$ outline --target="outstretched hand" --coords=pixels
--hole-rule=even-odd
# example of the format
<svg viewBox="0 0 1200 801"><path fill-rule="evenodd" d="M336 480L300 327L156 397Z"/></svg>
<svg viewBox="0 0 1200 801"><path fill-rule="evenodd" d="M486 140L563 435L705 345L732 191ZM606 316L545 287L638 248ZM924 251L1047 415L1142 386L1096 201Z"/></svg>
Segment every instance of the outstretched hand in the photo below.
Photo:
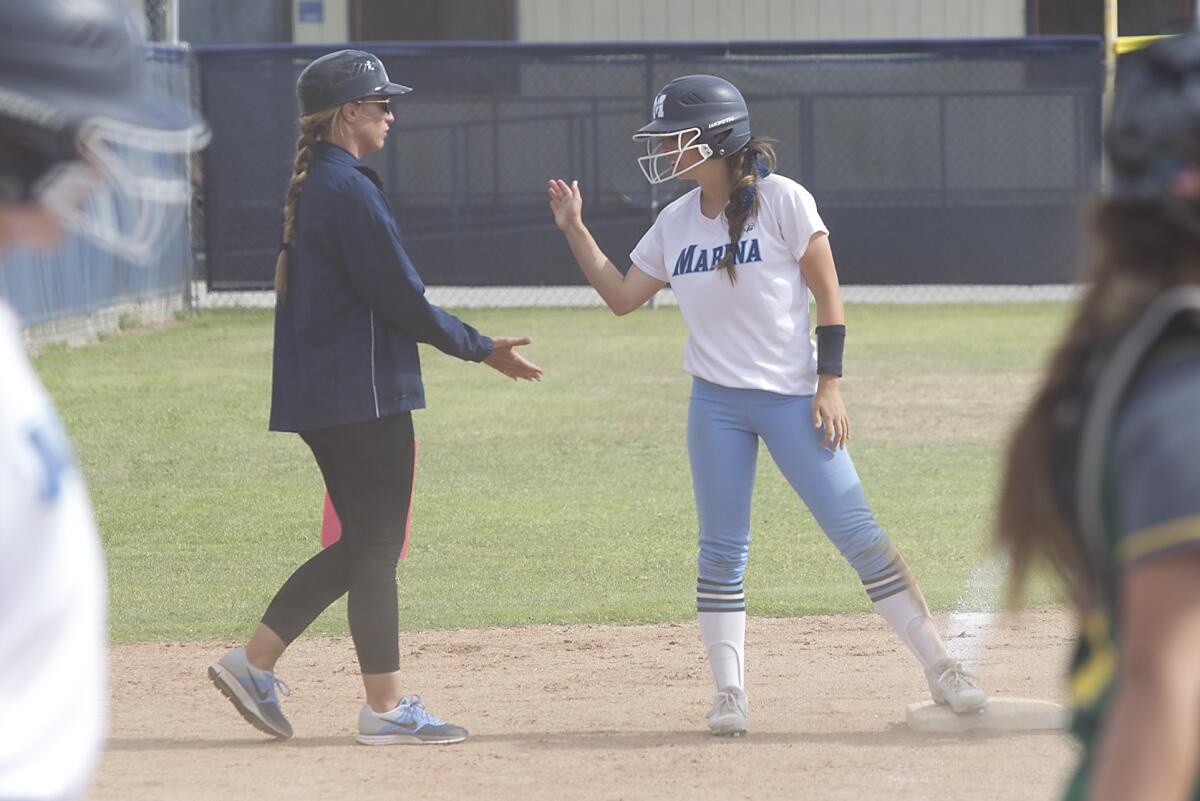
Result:
<svg viewBox="0 0 1200 801"><path fill-rule="evenodd" d="M581 223L582 205L582 199L577 180L572 181L570 186L560 179L552 179L547 182L551 209L554 215L555 223L560 230L565 231L573 225Z"/></svg>
<svg viewBox="0 0 1200 801"><path fill-rule="evenodd" d="M483 362L489 366L514 380L520 379L541 381L542 369L531 363L514 350L515 347L531 344L531 339L527 337L516 338L506 337L493 337L493 351Z"/></svg>

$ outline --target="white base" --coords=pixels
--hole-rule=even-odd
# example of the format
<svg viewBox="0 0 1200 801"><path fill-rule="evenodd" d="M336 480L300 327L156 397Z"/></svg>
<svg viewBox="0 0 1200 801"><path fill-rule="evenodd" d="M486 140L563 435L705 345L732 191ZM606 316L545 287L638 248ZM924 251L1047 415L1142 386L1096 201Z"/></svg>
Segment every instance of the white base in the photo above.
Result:
<svg viewBox="0 0 1200 801"><path fill-rule="evenodd" d="M961 715L955 713L947 706L928 701L911 704L907 707L905 717L907 725L915 731L941 733L980 730L1007 731L1062 730L1068 726L1071 718L1070 710L1057 703L1032 699L1009 697L993 697L983 712Z"/></svg>

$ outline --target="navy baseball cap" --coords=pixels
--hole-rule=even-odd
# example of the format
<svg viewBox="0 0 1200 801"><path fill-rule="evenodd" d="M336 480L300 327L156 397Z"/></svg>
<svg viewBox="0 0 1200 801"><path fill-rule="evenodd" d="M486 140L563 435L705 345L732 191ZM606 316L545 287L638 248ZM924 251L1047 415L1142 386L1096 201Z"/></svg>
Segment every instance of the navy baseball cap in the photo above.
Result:
<svg viewBox="0 0 1200 801"><path fill-rule="evenodd" d="M306 116L348 102L371 96L394 96L411 92L412 88L391 82L381 60L371 53L359 50L345 49L328 54L313 61L303 69L296 84L301 116Z"/></svg>

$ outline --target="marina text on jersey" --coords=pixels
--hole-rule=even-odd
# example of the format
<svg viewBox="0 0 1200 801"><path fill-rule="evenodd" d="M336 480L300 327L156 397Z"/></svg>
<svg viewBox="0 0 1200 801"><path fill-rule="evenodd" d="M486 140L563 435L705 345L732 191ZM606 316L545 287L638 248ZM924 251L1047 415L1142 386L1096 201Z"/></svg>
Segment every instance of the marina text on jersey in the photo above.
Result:
<svg viewBox="0 0 1200 801"><path fill-rule="evenodd" d="M726 244L709 249L698 249L698 245L692 244L681 250L674 266L672 277L687 274L705 272L715 269L721 261L730 245ZM734 259L734 265L762 261L758 238L739 240Z"/></svg>

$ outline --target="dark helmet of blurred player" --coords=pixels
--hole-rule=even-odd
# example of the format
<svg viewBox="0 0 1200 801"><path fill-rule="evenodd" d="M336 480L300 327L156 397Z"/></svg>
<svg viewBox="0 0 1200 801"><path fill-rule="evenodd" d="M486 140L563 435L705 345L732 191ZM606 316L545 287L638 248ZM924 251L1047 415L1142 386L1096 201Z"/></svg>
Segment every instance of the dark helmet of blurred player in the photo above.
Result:
<svg viewBox="0 0 1200 801"><path fill-rule="evenodd" d="M35 204L49 210L62 223L95 240L120 256L143 262L153 258L166 221L182 219L183 213L168 214L169 207L186 203L190 194L183 159L207 142L208 130L188 106L173 101L148 83L145 65L148 54L137 20L123 0L5 0L0 3L0 204Z"/></svg>
<svg viewBox="0 0 1200 801"><path fill-rule="evenodd" d="M1112 112L1106 136L1106 147L1111 167L1111 178L1108 194L1113 201L1151 202L1161 204L1171 218L1200 236L1200 33L1192 33L1156 42L1144 49L1121 57Z"/></svg>
<svg viewBox="0 0 1200 801"><path fill-rule="evenodd" d="M346 49L324 55L308 64L300 74L297 85L297 92L301 116L306 116L348 102L371 96L395 96L413 91L408 87L391 82L382 62L373 54L358 50Z"/></svg>
<svg viewBox="0 0 1200 801"><path fill-rule="evenodd" d="M646 142L647 154L637 160L649 183L656 184L675 178L710 158L725 158L739 151L751 138L748 110L744 98L733 84L719 77L708 75L690 75L677 78L665 85L655 97L652 106L652 120L637 130L632 139ZM679 164L683 154L691 149L702 157L694 164L680 171ZM676 137L674 149L659 150L663 140Z"/></svg>

